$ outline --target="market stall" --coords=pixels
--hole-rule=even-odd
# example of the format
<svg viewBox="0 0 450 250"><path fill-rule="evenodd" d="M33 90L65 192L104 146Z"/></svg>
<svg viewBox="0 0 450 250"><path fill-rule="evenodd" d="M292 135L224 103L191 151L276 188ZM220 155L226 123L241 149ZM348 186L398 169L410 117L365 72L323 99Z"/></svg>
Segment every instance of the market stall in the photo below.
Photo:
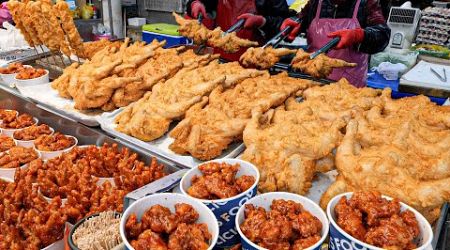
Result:
<svg viewBox="0 0 450 250"><path fill-rule="evenodd" d="M129 40L83 42L65 1L11 1L12 17L30 45L41 45L45 52L10 61L0 68L0 249L234 249L448 249L450 186L450 109L444 104L445 98L401 93L405 80L428 81L419 69L425 64L419 63L403 75L403 80L389 82L389 87L369 79L367 88L354 83L353 73L336 80L328 78L336 72L360 67L357 61L325 53L339 45L339 39L329 39L316 51L281 47L279 43L291 35L292 26L276 32L261 45L239 35L246 22L237 22L229 27L208 28L197 19L191 19L172 13L179 26L150 25L147 29L155 40L145 42ZM224 54L241 53L239 60L231 62ZM169 42L157 27L163 27L173 35ZM184 43L188 39L196 45L175 45L167 43ZM53 28L51 36L41 30ZM437 76L445 66L435 68ZM438 86L433 81L427 88Z"/></svg>

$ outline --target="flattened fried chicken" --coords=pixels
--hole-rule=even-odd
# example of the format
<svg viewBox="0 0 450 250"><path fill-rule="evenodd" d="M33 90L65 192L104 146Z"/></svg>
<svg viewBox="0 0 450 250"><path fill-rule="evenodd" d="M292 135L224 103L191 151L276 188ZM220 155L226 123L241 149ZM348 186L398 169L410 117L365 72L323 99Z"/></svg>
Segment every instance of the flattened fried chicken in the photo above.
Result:
<svg viewBox="0 0 450 250"><path fill-rule="evenodd" d="M250 48L243 54L241 56L239 60L242 65L247 68L268 69L274 66L280 59L283 56L296 53L296 50L292 50L284 48L278 48L280 49L269 47L264 48L260 47L255 48Z"/></svg>
<svg viewBox="0 0 450 250"><path fill-rule="evenodd" d="M170 146L173 151L179 154L184 154L188 153L201 160L209 160L218 156L224 151L231 142L241 140L243 131L245 126L251 117L251 111L256 108L260 108L264 112L273 107L281 104L287 98L300 90L304 90L311 85L310 81L296 79L288 77L287 74L281 74L274 76L265 75L245 80L233 88L225 89L222 87L216 88L211 94L209 98L209 103L204 107L201 105L194 105L186 114L185 118L172 130L170 134L175 140Z"/></svg>
<svg viewBox="0 0 450 250"><path fill-rule="evenodd" d="M354 63L349 63L345 61L339 59L331 58L323 54L318 55L317 57L311 60L309 56L310 54L301 49L299 49L291 63L292 68L294 69L310 75L316 78L327 78L332 72L334 68L349 67L354 67L358 64Z"/></svg>

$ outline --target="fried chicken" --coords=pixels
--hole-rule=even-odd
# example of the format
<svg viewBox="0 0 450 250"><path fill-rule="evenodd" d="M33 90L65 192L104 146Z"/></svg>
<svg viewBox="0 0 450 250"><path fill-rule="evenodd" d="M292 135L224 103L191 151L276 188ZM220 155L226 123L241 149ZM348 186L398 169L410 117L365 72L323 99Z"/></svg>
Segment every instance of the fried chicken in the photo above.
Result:
<svg viewBox="0 0 450 250"><path fill-rule="evenodd" d="M220 87L216 88L211 94L209 98L209 103L203 108L201 104L193 106L186 114L185 118L173 129L170 134L175 140L170 146L171 150L179 154L184 154L188 153L201 160L209 160L220 155L222 151L226 149L228 145L234 141L240 141L246 124L251 118L251 111L256 108L260 108L263 113L273 107L281 104L291 95L310 86L311 82L288 77L287 74L281 74L274 76L269 76L265 74L255 78L247 79L233 88L227 89Z"/></svg>
<svg viewBox="0 0 450 250"><path fill-rule="evenodd" d="M14 142L13 138L1 135L0 136L0 152L2 152L6 151L15 146L16 146L15 142Z"/></svg>
<svg viewBox="0 0 450 250"><path fill-rule="evenodd" d="M218 26L215 30L210 30L196 20L187 20L175 13L172 13L176 21L180 25L179 30L180 34L188 38L193 40L194 44L198 44L198 45L207 43L207 44L216 48L219 48L228 53L235 53L242 48L246 48L255 46L259 43L245 39L243 39L238 37L235 32L225 34Z"/></svg>
<svg viewBox="0 0 450 250"><path fill-rule="evenodd" d="M57 151L67 149L75 145L76 141L74 137L64 135L58 132L54 133L56 134L50 135L42 135L37 138L34 144L36 149L40 150L41 151Z"/></svg>
<svg viewBox="0 0 450 250"><path fill-rule="evenodd" d="M123 42L119 41L112 42L107 39L101 39L97 41L86 42L85 41L83 45L84 49L84 56L88 59L92 59L93 56L98 52L104 48L113 48L119 49Z"/></svg>
<svg viewBox="0 0 450 250"><path fill-rule="evenodd" d="M358 64L354 63L349 63L345 61L339 59L331 58L323 54L318 55L317 57L311 60L310 58L310 54L301 49L299 49L291 63L292 68L294 69L310 75L315 78L327 78L332 72L334 68L349 67L354 67Z"/></svg>
<svg viewBox="0 0 450 250"><path fill-rule="evenodd" d="M244 54L242 54L239 60L242 65L247 68L268 69L274 66L280 59L283 56L296 53L296 50L292 50L284 48L278 48L280 49L269 47L266 48L258 47L256 48L248 48Z"/></svg>
<svg viewBox="0 0 450 250"><path fill-rule="evenodd" d="M71 78L72 75L76 70L79 66L79 64L77 63L72 63L72 64L64 69L63 74L53 81L51 82L51 86L52 88L57 90L59 95L62 97L67 98L71 98L71 96L69 92L68 91L69 85Z"/></svg>
<svg viewBox="0 0 450 250"><path fill-rule="evenodd" d="M7 152L0 153L0 167L3 168L17 168L34 160L38 158L39 158L39 156L36 151L32 148L26 148L18 146L15 146L10 148Z"/></svg>
<svg viewBox="0 0 450 250"><path fill-rule="evenodd" d="M245 48L258 46L258 43L250 40L239 38L236 34L236 32L229 33L223 34L225 33L218 27L212 31L210 31L207 43L215 48L219 48L228 53L234 53L238 52L241 48Z"/></svg>
<svg viewBox="0 0 450 250"><path fill-rule="evenodd" d="M220 64L216 60L209 64L195 69L181 69L175 76L164 82L160 82L153 87L152 92L148 92L143 98L129 106L116 117L117 131L130 135L144 141L151 141L164 135L167 131L172 120L181 118L191 106L197 103L206 103L208 99L206 96L215 88L220 85L228 87L233 85L248 78L253 77L261 73L254 70L245 70L236 63Z"/></svg>
<svg viewBox="0 0 450 250"><path fill-rule="evenodd" d="M10 129L19 129L28 127L35 124L36 122L32 116L28 114L25 113L18 116L15 116L12 120L6 121L8 120L3 120L1 124L0 122L0 126L1 128Z"/></svg>
<svg viewBox="0 0 450 250"><path fill-rule="evenodd" d="M29 33L27 29L25 27L25 23L22 16L23 15L25 14L23 10L24 4L16 0L10 0L12 1L8 1L7 5L10 12L12 16L14 22L16 26L24 37L29 46L32 47L39 44L36 43L35 45L35 43L32 36L34 34Z"/></svg>
<svg viewBox="0 0 450 250"><path fill-rule="evenodd" d="M63 0L58 0L55 5L52 6L53 10L56 15L60 20L63 29L66 35L68 40L71 47L74 51L76 55L82 58L86 57L84 50L83 42L81 37L76 27L69 9L68 3Z"/></svg>
<svg viewBox="0 0 450 250"><path fill-rule="evenodd" d="M44 135L49 135L53 133L52 129L47 125L46 124L42 124L40 125L33 125L29 127L22 130L15 131L13 135L14 139L19 140L28 141L37 139L39 136Z"/></svg>

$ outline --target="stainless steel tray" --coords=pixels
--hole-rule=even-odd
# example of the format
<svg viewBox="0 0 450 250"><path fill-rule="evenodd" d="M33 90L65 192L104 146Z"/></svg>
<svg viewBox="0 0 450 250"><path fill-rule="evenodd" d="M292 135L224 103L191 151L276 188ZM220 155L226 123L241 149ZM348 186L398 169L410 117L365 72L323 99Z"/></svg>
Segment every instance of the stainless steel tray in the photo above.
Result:
<svg viewBox="0 0 450 250"><path fill-rule="evenodd" d="M181 167L187 168L191 168L203 162L189 155L187 156L178 155L169 149L169 145L174 141L167 134L160 138L151 142L145 142L138 139L125 134L119 132L115 130L116 126L114 122L115 117L124 109L119 109L109 113L104 113L98 118L101 128L108 134L117 138L128 145L133 145L140 148L146 152L152 153L160 156L165 158ZM232 143L224 153L216 158L233 158L239 155L243 151L244 147L243 143Z"/></svg>

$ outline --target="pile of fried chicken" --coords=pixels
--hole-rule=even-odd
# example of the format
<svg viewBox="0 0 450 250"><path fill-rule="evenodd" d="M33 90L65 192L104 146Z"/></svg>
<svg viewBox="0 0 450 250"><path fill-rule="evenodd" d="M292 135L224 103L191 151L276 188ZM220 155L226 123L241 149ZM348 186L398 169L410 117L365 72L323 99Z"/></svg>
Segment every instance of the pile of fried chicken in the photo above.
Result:
<svg viewBox="0 0 450 250"><path fill-rule="evenodd" d="M243 140L246 147L241 159L254 163L259 169L261 174L259 188L261 192L278 191L287 191L302 194L308 193L315 174L321 172L327 172L335 168L339 174L336 181L324 194L320 205L325 208L329 200L337 194L349 191L366 190L375 190L391 197L395 197L417 209L432 223L438 218L441 206L450 199L450 113L450 108L435 105L427 97L421 96L392 100L389 88L383 91L367 88L357 89L344 80L325 86L316 86L303 91L301 103L290 97L283 106L264 112L254 109L252 119L246 126L243 133Z"/></svg>
<svg viewBox="0 0 450 250"><path fill-rule="evenodd" d="M258 43L250 40L239 38L236 34L236 32L226 33L222 31L219 26L215 30L210 30L196 20L187 20L175 13L172 13L176 21L180 26L179 29L180 34L193 40L194 44L207 44L216 48L219 48L228 53L234 53L238 51L242 48L254 47L258 45Z"/></svg>
<svg viewBox="0 0 450 250"><path fill-rule="evenodd" d="M49 0L35 0L37 1L25 0L21 1L15 0L8 1L8 7L10 11L17 28L21 31L25 39L30 46L46 45L53 52L61 52L68 56L75 54L82 59L86 57L84 50L83 42L74 22L67 3L63 0L58 0L55 5Z"/></svg>
<svg viewBox="0 0 450 250"><path fill-rule="evenodd" d="M75 63L65 69L63 73L59 78L52 82L52 87L57 90L60 96L73 99L75 108L80 110L101 109L104 111L109 111L126 106L133 102L138 100L157 83L163 83L177 72L184 68L188 69L192 69L209 62L217 57L211 54L201 55L197 55L191 50L187 50L183 47L170 49L166 49L160 48L166 43L154 41L147 45L141 42L137 42L130 45L128 37L119 47L115 46L107 46L95 54L92 58L81 65Z"/></svg>
<svg viewBox="0 0 450 250"><path fill-rule="evenodd" d="M123 198L129 192L158 179L164 176L164 166L158 163L154 158L149 166L138 159L138 156L127 149L119 149L117 145L105 145L101 147L93 146L78 147L60 157L51 159L45 162L40 159L30 162L28 168L24 170L17 170L14 182L10 183L0 180L0 249L41 249L63 238L65 222L75 223L87 215L105 211L114 211L121 212L123 208ZM107 170L113 174L106 174L115 178L114 183L107 181L100 184L94 173L100 174ZM45 199L51 198L51 203Z"/></svg>

